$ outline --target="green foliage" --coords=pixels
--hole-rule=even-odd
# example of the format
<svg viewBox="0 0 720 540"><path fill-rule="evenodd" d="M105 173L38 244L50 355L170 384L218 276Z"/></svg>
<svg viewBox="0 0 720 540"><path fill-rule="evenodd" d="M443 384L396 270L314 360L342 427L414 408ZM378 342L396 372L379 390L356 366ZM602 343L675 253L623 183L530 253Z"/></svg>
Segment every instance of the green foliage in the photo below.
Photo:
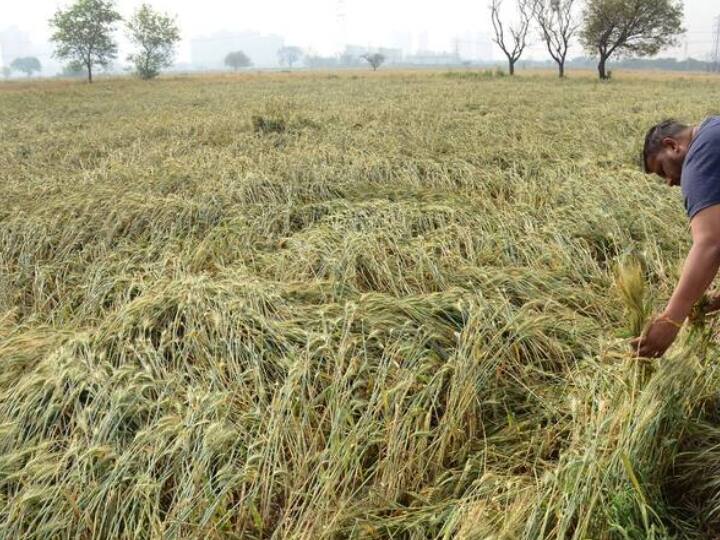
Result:
<svg viewBox="0 0 720 540"><path fill-rule="evenodd" d="M598 55L600 59L599 72L601 78L606 78L605 63L612 55L637 56L653 56L664 48L677 43L678 35L683 33L683 5L681 0L588 0L583 14L583 26L580 33L581 43L589 54Z"/></svg>
<svg viewBox="0 0 720 540"><path fill-rule="evenodd" d="M657 540L717 538L720 531L720 351L715 338L702 347L684 330L670 354L646 370L630 357L628 340L616 337L629 318L618 293L615 270L619 264L647 288L643 300L657 310L672 292L690 241L680 195L641 173L635 160L645 131L663 109L695 121L717 108L717 88L708 77L619 74L610 86L578 73L561 84L554 75L478 78L403 71L376 77L368 72L263 74L244 78L242 92L225 76L163 79L154 84L123 78L95 90L57 80L1 85L0 114L4 138L0 158L0 537L33 540L56 538L426 539L611 540L622 538ZM251 115L286 123L283 132L255 132ZM716 336L718 323L708 317L705 331ZM643 262L640 273L625 253Z"/></svg>
<svg viewBox="0 0 720 540"><path fill-rule="evenodd" d="M501 67L497 67L494 69L472 70L466 71L451 71L444 73L444 76L449 78L470 79L486 79L501 78L507 76L507 74Z"/></svg>
<svg viewBox="0 0 720 540"><path fill-rule="evenodd" d="M11 69L25 73L29 77L35 72L40 72L42 69L40 62L36 57L21 57L13 60L10 66Z"/></svg>
<svg viewBox="0 0 720 540"><path fill-rule="evenodd" d="M158 76L162 68L171 66L174 58L175 48L180 39L180 32L174 17L154 11L149 4L142 4L127 23L127 30L130 41L137 48L136 52L128 56L128 60L133 63L137 75L142 79L148 80Z"/></svg>
<svg viewBox="0 0 720 540"><path fill-rule="evenodd" d="M63 66L61 74L64 77L68 77L77 78L85 76L85 71L84 67L80 64L75 62L72 62L64 66Z"/></svg>
<svg viewBox="0 0 720 540"><path fill-rule="evenodd" d="M226 66L236 70L240 68L252 66L252 62L250 58L242 51L236 51L227 54L225 58L224 62Z"/></svg>
<svg viewBox="0 0 720 540"><path fill-rule="evenodd" d="M50 40L55 43L55 57L71 61L82 65L86 68L89 82L92 82L93 67L97 65L105 67L117 57L117 45L112 36L116 24L121 18L115 7L113 0L78 0L68 8L57 11L50 22L53 33Z"/></svg>

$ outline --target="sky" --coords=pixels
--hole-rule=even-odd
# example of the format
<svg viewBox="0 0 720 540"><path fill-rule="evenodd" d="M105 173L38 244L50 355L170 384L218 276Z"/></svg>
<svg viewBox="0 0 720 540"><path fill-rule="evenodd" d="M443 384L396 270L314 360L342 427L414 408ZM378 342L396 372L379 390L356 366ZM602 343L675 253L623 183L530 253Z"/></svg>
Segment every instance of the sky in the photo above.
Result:
<svg viewBox="0 0 720 540"><path fill-rule="evenodd" d="M235 0L146 0L157 9L177 15L184 39L179 48L177 61L189 62L189 38L208 35L220 31L240 31L251 30L282 35L287 44L294 44L321 54L331 55L339 51L341 43L376 46L396 46L412 43L413 48L423 45L436 51L453 51L454 39L490 39L492 31L486 0L259 0L249 2ZM57 9L68 5L70 0L0 0L0 31L12 26L29 34L34 48L50 57L48 20ZM705 58L712 46L713 19L720 14L720 3L715 0L685 0L685 25L688 31L679 48L667 51L667 56L686 57ZM115 0L122 16L129 16L144 0ZM527 50L526 58L539 60L549 58L534 34L535 44ZM502 59L502 53L493 45L492 55L494 59ZM571 52L575 55L583 53L576 45ZM513 5L510 0L504 0L507 6ZM121 54L124 45L121 38Z"/></svg>

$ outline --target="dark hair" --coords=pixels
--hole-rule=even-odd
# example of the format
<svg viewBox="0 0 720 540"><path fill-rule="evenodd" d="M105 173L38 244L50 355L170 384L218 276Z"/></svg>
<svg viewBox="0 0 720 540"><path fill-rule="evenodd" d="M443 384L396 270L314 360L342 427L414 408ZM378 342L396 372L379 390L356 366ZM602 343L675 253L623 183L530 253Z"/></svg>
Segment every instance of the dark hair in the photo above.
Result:
<svg viewBox="0 0 720 540"><path fill-rule="evenodd" d="M643 162L645 173L651 172L648 165L648 161L650 157L657 154L662 148L662 141L668 137L675 138L683 131L689 127L685 124L674 119L668 119L650 128L646 135L643 153Z"/></svg>

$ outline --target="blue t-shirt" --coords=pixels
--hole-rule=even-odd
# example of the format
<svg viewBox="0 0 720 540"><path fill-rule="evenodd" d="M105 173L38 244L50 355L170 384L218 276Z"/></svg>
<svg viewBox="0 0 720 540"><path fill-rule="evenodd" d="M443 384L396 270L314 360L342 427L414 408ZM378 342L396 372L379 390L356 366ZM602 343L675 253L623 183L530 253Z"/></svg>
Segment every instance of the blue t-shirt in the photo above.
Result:
<svg viewBox="0 0 720 540"><path fill-rule="evenodd" d="M681 188L684 198L686 212L691 219L700 211L711 206L720 204L720 116L714 116L706 119L699 127L691 144L683 164L681 176Z"/></svg>

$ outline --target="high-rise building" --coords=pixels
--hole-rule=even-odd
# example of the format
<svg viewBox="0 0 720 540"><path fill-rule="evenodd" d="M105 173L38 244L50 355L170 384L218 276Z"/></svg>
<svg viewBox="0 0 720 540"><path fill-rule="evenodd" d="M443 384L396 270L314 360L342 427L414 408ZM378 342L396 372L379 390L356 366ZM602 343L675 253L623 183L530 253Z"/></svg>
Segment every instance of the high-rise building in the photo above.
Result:
<svg viewBox="0 0 720 540"><path fill-rule="evenodd" d="M487 36L479 33L467 32L454 39L454 51L464 60L479 61L488 61L492 60L492 42Z"/></svg>
<svg viewBox="0 0 720 540"><path fill-rule="evenodd" d="M402 50L403 54L407 55L412 54L415 50L413 46L414 42L412 33L408 31L398 31L393 33L392 42L391 42L393 46Z"/></svg>
<svg viewBox="0 0 720 540"><path fill-rule="evenodd" d="M430 38L429 33L426 29L419 34L418 43L418 48L416 52L420 53L421 52L430 51Z"/></svg>
<svg viewBox="0 0 720 540"><path fill-rule="evenodd" d="M713 47L711 55L712 69L716 72L720 71L720 15L714 19L714 32Z"/></svg>
<svg viewBox="0 0 720 540"><path fill-rule="evenodd" d="M347 8L345 0L336 0L336 14L337 30L336 47L338 51L341 51L347 43Z"/></svg>

